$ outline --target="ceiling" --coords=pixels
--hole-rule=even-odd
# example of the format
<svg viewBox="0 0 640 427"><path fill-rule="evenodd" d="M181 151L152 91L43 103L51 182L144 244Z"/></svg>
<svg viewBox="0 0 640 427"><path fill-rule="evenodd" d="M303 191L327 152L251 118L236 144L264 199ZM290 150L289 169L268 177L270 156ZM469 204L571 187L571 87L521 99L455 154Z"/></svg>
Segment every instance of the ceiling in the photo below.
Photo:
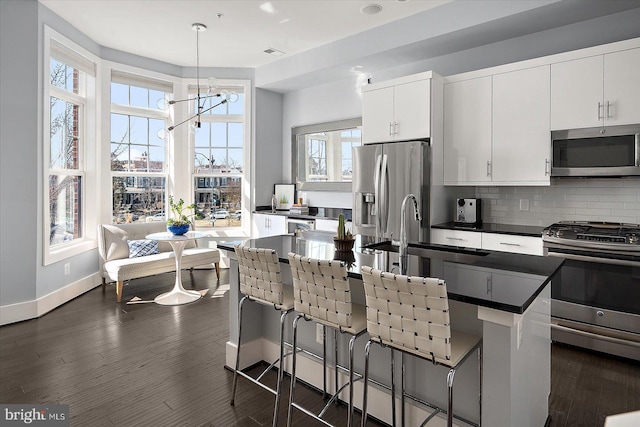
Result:
<svg viewBox="0 0 640 427"><path fill-rule="evenodd" d="M200 34L200 65L206 67L245 67L256 68L282 58L265 53L265 49L272 48L291 56L364 31L447 3L452 0L270 0L77 0L38 0L44 5L102 46L181 66L194 65L196 56L196 32L192 30L192 23L203 23L208 29ZM361 9L374 3L382 7L380 12L374 15L361 13ZM131 44L131 40L142 41Z"/></svg>
<svg viewBox="0 0 640 427"><path fill-rule="evenodd" d="M380 70L390 70L403 64L420 64L419 70L433 69L445 75L468 71L465 64L492 66L631 38L640 37L640 0L270 0L37 0L105 49L100 57L120 62L122 52L157 61L150 69L182 77L195 77L196 33L200 39L199 65L218 77L235 78L244 71L252 73L256 86L280 92L287 92L340 79L367 76L377 72L375 81L385 75ZM361 14L361 8L375 3L381 6L381 11L373 15ZM482 55L474 60L447 61L452 55ZM192 30L192 23L202 23L209 28L198 34ZM275 57L264 52L269 47L285 53ZM507 49L502 42L511 41ZM488 47L479 51L473 48Z"/></svg>

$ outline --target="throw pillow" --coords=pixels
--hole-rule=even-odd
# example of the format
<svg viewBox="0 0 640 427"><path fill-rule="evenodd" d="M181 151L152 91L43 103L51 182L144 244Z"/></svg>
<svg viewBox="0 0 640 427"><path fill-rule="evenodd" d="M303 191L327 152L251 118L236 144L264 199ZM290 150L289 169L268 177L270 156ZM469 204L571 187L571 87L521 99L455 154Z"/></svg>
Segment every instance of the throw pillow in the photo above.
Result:
<svg viewBox="0 0 640 427"><path fill-rule="evenodd" d="M128 240L127 242L129 246L129 258L133 258L138 257L155 254L159 253L158 248L158 242L154 240Z"/></svg>

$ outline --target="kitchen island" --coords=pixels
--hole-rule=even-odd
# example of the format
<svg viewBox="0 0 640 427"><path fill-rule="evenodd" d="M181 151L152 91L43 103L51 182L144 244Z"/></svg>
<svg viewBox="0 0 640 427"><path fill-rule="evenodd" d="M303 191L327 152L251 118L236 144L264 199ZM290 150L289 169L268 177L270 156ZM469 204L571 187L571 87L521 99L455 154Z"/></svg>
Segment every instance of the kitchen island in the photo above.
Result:
<svg viewBox="0 0 640 427"><path fill-rule="evenodd" d="M543 427L547 421L550 384L550 281L562 264L562 259L474 250L464 250L443 246L413 243L409 247L408 274L443 278L447 284L453 328L483 336L482 426L522 426ZM336 252L329 234L305 232L303 236L284 235L244 241L247 246L275 249L281 259L284 283L292 283L287 257L289 252L320 259L340 259L347 263L354 302L365 303L360 268L363 264L389 272L398 272L398 250L388 242L380 242L363 248L358 237L354 251L345 253ZM266 307L251 303L244 311L243 342L241 368L263 361L271 361L277 359L278 313ZM407 418L411 425L418 425L429 412L413 401L430 402L440 407L446 407L446 369L412 358L407 358L407 391L414 399L407 399ZM369 406L371 415L390 424L389 371L389 350L374 346L371 369L373 382L369 386ZM478 368L476 360L469 360L457 371L454 398L455 416L478 423ZM306 352L298 360L302 380L317 387L322 388L322 364L315 355L322 354L322 346L316 325L311 322L303 322L299 327L299 346ZM237 265L233 251L236 241L218 244L219 249L227 250L230 260L230 285L229 336L226 365L234 367L237 338L237 307L240 298ZM356 341L355 370L363 373L365 337ZM339 364L347 365L347 349L345 337L339 337ZM355 406L361 407L362 385L360 380L355 386ZM329 355L329 365L333 365L333 358ZM445 425L433 420L432 425ZM346 379L342 372L340 384ZM459 420L454 420L460 425L466 425ZM330 381L330 391L335 387Z"/></svg>

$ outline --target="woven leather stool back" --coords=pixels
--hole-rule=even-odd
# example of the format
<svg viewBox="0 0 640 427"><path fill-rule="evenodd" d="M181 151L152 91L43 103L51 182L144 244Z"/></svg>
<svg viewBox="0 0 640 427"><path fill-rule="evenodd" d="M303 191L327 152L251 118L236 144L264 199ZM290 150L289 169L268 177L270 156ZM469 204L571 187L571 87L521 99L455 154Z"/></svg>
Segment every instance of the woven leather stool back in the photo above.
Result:
<svg viewBox="0 0 640 427"><path fill-rule="evenodd" d="M361 269L365 289L367 312L367 330L373 339L388 345L411 352L446 360L451 359L451 333L446 283L436 278L428 278L398 275L364 266Z"/></svg>
<svg viewBox="0 0 640 427"><path fill-rule="evenodd" d="M254 298L278 305L283 305L283 290L282 275L278 255L276 251L271 249L252 248L236 244L235 248L239 269L240 290L244 294Z"/></svg>
<svg viewBox="0 0 640 427"><path fill-rule="evenodd" d="M304 257L293 253L289 253L289 262L291 267L294 289L294 309L298 312L318 320L323 323L338 329L341 327L348 328L352 327L352 311L351 296L346 265L340 261L321 260Z"/></svg>

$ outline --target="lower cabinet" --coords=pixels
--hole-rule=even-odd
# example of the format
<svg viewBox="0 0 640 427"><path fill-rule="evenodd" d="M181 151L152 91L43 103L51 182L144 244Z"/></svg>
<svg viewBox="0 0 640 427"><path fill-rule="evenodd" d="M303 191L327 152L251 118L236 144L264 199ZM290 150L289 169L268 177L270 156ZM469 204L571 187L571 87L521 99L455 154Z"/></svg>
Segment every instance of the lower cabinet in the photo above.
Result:
<svg viewBox="0 0 640 427"><path fill-rule="evenodd" d="M534 237L493 233L482 233L482 249L490 250L525 254L543 256L543 245L541 237Z"/></svg>
<svg viewBox="0 0 640 427"><path fill-rule="evenodd" d="M286 217L280 215L258 214L253 214L252 227L251 234L253 238L265 237L277 235L286 234Z"/></svg>
<svg viewBox="0 0 640 427"><path fill-rule="evenodd" d="M461 247L475 248L480 249L482 248L482 233L478 232L444 229L431 229L431 243L438 244Z"/></svg>
<svg viewBox="0 0 640 427"><path fill-rule="evenodd" d="M443 229L431 229L431 243L453 246L525 254L543 256L543 246L541 237L524 236L493 233Z"/></svg>

